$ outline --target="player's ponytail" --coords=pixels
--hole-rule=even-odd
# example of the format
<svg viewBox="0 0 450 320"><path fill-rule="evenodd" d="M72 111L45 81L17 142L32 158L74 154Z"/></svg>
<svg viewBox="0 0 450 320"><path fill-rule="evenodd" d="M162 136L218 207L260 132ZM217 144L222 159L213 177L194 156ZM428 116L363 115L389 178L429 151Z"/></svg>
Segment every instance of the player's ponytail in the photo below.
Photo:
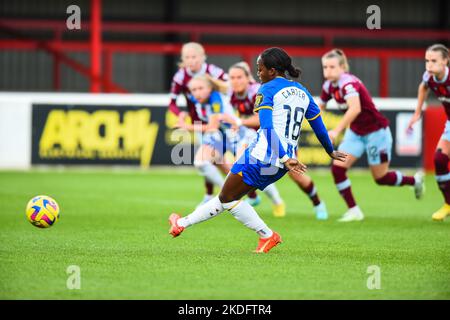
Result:
<svg viewBox="0 0 450 320"><path fill-rule="evenodd" d="M441 44L434 44L430 46L429 46L426 51L437 51L441 53L443 59L446 60L447 60L447 66L450 66L450 61L449 50L445 45Z"/></svg>
<svg viewBox="0 0 450 320"><path fill-rule="evenodd" d="M290 77L295 78L299 78L301 74L301 70L293 66L291 57L282 49L277 47L273 47L265 50L261 53L260 57L265 67L268 69L274 68L275 70L284 75L288 73Z"/></svg>
<svg viewBox="0 0 450 320"><path fill-rule="evenodd" d="M340 66L344 69L345 72L349 72L350 70L348 60L343 50L336 48L324 54L322 58L323 59L337 58Z"/></svg>
<svg viewBox="0 0 450 320"><path fill-rule="evenodd" d="M293 78L299 78L301 73L301 70L297 68L291 64L290 64L287 69L288 74Z"/></svg>

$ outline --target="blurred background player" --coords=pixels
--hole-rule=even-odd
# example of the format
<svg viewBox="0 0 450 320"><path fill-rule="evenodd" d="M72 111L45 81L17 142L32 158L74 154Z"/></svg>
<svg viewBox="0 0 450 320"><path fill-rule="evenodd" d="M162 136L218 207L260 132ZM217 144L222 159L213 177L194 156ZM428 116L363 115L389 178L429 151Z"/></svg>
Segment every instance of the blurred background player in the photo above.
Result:
<svg viewBox="0 0 450 320"><path fill-rule="evenodd" d="M450 153L450 92L449 59L449 51L447 47L441 44L435 44L427 48L425 55L425 64L426 70L423 75L422 81L418 89L418 101L416 110L408 125L408 130L412 130L413 125L422 117L422 106L427 97L429 89L434 92L437 97L443 104L447 117L445 129L438 143L434 157L436 180L441 191L444 197L444 205L432 215L432 219L438 221L444 220L450 213L450 174L448 168Z"/></svg>
<svg viewBox="0 0 450 320"><path fill-rule="evenodd" d="M296 159L296 152L301 129L301 123L304 117L310 122L312 128L327 152L333 159L340 160L345 159L345 154L333 150L333 146L320 116L320 111L309 92L299 83L286 79L286 72L293 78L298 78L301 71L293 66L290 56L280 48L268 48L257 58L258 74L262 84L257 95L254 112L259 111L260 128L256 138L241 157L234 164L219 195L203 205L187 216L182 218L174 213L169 216L170 229L169 233L174 237L179 236L185 228L212 218L227 209L240 222L257 233L260 238L256 249L256 253L266 253L282 241L279 234L271 230L258 215L252 206L240 199L249 192L256 189L262 190L282 177L290 170L298 174L303 174L307 168Z"/></svg>
<svg viewBox="0 0 450 320"><path fill-rule="evenodd" d="M239 112L240 117L239 124L255 129L259 129L259 119L258 115L254 113L255 98L259 88L260 84L255 81L251 73L249 65L245 62L238 62L229 68L228 73L230 81L231 91L231 103L235 109ZM293 179L304 193L311 199L317 219L322 220L327 219L328 215L325 204L320 199L312 179L307 174L299 175L288 172L289 176ZM272 194L278 194L275 185L269 185L264 191L272 200L274 204L274 216L284 216L284 205L277 205ZM283 211L277 209L282 207Z"/></svg>
<svg viewBox="0 0 450 320"><path fill-rule="evenodd" d="M171 85L169 110L180 118L184 118L189 114L192 124L196 121L201 121L196 113L194 104L190 98L190 92L187 85L194 75L208 74L213 78L225 81L228 79L227 74L220 68L212 64L206 63L206 56L205 51L202 45L195 42L190 42L183 45L181 51L181 62L179 65L179 69L174 76ZM205 178L205 184L206 192L202 202L206 202L213 197L213 185L222 177L216 166L208 164L204 164L204 166L198 168L204 176L215 176L214 182ZM188 113L181 111L177 105L177 98L179 94L183 94L186 99ZM198 135L196 138L199 139Z"/></svg>
<svg viewBox="0 0 450 320"><path fill-rule="evenodd" d="M222 116L225 115L236 118L233 108L229 102L229 96L225 95L227 91L228 87L225 83L206 74L196 75L189 81L188 86L191 93L190 100L194 104L197 117L202 121L192 124L186 123L184 117L180 116L177 126L183 129L203 133L200 146L196 153L194 161L194 165L207 180L212 182L220 188L223 186L224 179L218 170L214 171L204 169L213 166L220 166L226 174L230 171L232 163L224 154L228 151L235 157L239 149L245 148L245 144L248 139L246 135L252 132L244 126L233 127L229 124L222 121Z"/></svg>
<svg viewBox="0 0 450 320"><path fill-rule="evenodd" d="M346 114L334 129L329 131L330 138L333 142L341 132L346 129L345 135L338 149L348 154L345 162L333 161L331 170L338 190L348 206L348 210L339 221L345 222L362 220L364 215L354 199L351 189L351 183L346 174L347 170L366 152L370 170L375 181L378 185L397 186L409 185L414 187L416 199L420 198L424 191L423 173L419 172L413 176L404 176L400 171L389 171L389 164L391 159L392 137L388 121L376 108L368 91L360 79L349 73L349 65L344 52L338 49L333 49L324 55L322 59L323 75L326 80L323 85L319 105L323 110L326 106L327 101L334 98L340 107Z"/></svg>

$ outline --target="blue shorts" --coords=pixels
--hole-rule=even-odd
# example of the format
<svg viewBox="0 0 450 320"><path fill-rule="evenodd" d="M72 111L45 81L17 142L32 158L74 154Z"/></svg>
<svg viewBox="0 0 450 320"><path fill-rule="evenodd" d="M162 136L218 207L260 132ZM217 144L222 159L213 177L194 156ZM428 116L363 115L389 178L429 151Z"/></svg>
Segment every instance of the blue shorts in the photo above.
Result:
<svg viewBox="0 0 450 320"><path fill-rule="evenodd" d="M448 119L446 122L444 131L441 137L442 140L450 141L450 122Z"/></svg>
<svg viewBox="0 0 450 320"><path fill-rule="evenodd" d="M393 141L391 132L388 126L366 135L362 136L355 133L349 128L346 131L343 140L339 146L338 150L352 155L359 159L366 151L369 165L377 165L391 160L391 152Z"/></svg>
<svg viewBox="0 0 450 320"><path fill-rule="evenodd" d="M246 149L242 156L232 165L231 172L234 174L238 174L242 176L244 183L251 186L255 187L260 190L264 190L270 184L274 183L285 175L289 171L269 164L265 164L255 158L251 156L248 149Z"/></svg>

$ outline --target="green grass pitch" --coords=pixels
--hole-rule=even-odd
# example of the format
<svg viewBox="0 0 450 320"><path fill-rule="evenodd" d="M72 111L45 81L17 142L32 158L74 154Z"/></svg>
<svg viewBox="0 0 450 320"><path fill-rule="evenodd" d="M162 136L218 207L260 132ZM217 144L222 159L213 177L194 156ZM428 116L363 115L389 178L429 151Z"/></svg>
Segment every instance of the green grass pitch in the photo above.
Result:
<svg viewBox="0 0 450 320"><path fill-rule="evenodd" d="M422 201L416 201L409 187L378 187L368 173L354 171L350 173L355 197L366 215L366 221L343 224L336 221L345 210L344 203L338 194L328 171L314 171L310 173L330 213L330 220L322 222L316 221L309 201L286 175L277 185L287 205L287 217L280 219L272 218L270 201L265 197L257 210L270 227L282 234L284 243L265 255L251 253L257 243L257 236L225 212L214 219L186 230L179 238L173 239L169 236L167 218L172 211L188 214L203 196L203 181L193 170L152 169L148 171L74 170L55 171L0 172L0 272L0 299L450 299L450 221L439 223L431 221L431 215L443 202L433 176L426 176L427 193ZM60 221L49 229L37 229L26 220L25 207L28 200L39 193L55 197L61 208ZM67 269L71 265L80 266L81 289L67 290ZM380 267L381 289L367 289L368 267L373 265Z"/></svg>

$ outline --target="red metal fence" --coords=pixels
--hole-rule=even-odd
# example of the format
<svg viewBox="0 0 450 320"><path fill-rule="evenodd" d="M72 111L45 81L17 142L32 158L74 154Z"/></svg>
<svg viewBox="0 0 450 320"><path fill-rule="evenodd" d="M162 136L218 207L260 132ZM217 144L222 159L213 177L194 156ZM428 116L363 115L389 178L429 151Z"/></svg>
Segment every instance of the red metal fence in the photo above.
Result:
<svg viewBox="0 0 450 320"><path fill-rule="evenodd" d="M0 23L0 31L9 34L11 39L0 40L0 50L45 50L53 55L53 87L56 92L60 87L60 64L64 63L89 79L91 84L90 92L119 92L123 93L128 91L112 82L112 54L119 52L135 52L167 55L178 55L182 44L159 42L155 43L102 41L101 36L103 32L140 34L141 33L166 34L187 34L192 41L199 41L202 35L232 35L265 36L288 36L320 38L323 46L312 47L290 46L283 47L294 57L314 57L319 58L332 47L338 38L353 39L414 40L446 41L450 40L450 32L438 30L400 30L392 29L370 30L362 28L336 28L269 26L241 25L168 23L112 22L101 21L101 0L91 0L91 19L89 23L82 23L82 31L90 31L90 41L62 41L63 32L68 32L65 21L10 19L3 19ZM394 59L424 59L424 49L384 48L344 48L347 56L351 58L368 58L379 59L379 79L380 97L389 97L389 60ZM252 66L251 60L266 47L259 45L222 45L203 43L208 54L233 55L239 55ZM23 33L28 30L53 31L53 40L37 40L29 38ZM90 66L86 66L69 57L66 52L83 52L90 53Z"/></svg>

